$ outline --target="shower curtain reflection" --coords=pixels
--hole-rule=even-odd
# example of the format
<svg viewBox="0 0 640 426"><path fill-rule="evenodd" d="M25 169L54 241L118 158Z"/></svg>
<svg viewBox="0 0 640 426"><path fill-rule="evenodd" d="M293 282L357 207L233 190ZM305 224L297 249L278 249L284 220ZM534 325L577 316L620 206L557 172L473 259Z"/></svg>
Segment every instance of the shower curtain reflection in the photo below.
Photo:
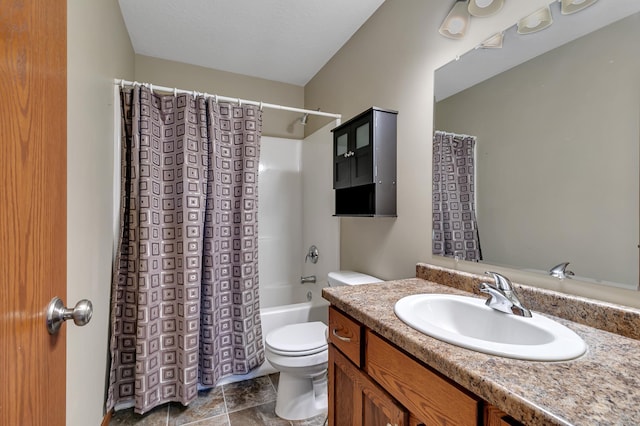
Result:
<svg viewBox="0 0 640 426"><path fill-rule="evenodd" d="M432 220L433 230L433 254L458 258L471 261L478 261L482 259L475 209L475 181L474 177L475 167L475 158L474 149L476 138L472 136L454 134L436 130L433 140L433 216Z"/></svg>
<svg viewBox="0 0 640 426"><path fill-rule="evenodd" d="M135 412L143 413L165 402L176 401L186 405L196 397L198 386L210 387L227 375L246 373L264 361L258 290L257 184L261 129L261 112L256 106L216 103L210 98L185 94L161 95L140 86L121 90L122 118L122 169L119 249L114 267L111 316L111 364L107 409L135 406Z"/></svg>

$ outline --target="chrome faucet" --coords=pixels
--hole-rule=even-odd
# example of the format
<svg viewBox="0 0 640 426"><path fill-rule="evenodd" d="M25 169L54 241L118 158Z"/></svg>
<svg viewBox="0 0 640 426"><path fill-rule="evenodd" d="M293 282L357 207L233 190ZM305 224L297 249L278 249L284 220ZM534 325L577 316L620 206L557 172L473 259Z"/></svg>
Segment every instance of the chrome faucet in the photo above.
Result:
<svg viewBox="0 0 640 426"><path fill-rule="evenodd" d="M308 276L301 276L300 284L309 283L316 283L316 275L312 275Z"/></svg>
<svg viewBox="0 0 640 426"><path fill-rule="evenodd" d="M515 292L512 283L506 277L494 272L485 272L489 275L492 275L495 281L495 285L486 282L480 283L480 291L489 295L485 304L494 309L505 313L512 314L524 317L532 317L531 311L524 307Z"/></svg>
<svg viewBox="0 0 640 426"><path fill-rule="evenodd" d="M570 262L564 262L557 265L550 269L549 274L550 275L552 276L560 279L571 278L575 274L571 271L566 269L568 266Z"/></svg>

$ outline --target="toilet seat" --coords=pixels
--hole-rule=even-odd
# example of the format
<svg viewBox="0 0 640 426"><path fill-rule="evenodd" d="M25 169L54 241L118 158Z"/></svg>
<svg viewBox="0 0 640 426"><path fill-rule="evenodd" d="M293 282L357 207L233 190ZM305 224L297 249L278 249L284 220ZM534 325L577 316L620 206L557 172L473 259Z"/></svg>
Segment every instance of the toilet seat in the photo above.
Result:
<svg viewBox="0 0 640 426"><path fill-rule="evenodd" d="M306 323L292 324L281 327L269 333L265 339L267 349L273 353L279 355L292 357L312 355L327 350L328 346L326 336L327 326L321 322L308 322Z"/></svg>

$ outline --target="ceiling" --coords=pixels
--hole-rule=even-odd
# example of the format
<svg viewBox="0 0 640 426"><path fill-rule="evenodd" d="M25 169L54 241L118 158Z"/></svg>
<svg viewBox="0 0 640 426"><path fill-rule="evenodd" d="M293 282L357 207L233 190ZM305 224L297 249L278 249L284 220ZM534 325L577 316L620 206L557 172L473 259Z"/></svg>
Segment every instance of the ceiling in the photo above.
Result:
<svg viewBox="0 0 640 426"><path fill-rule="evenodd" d="M135 53L148 56L196 65L300 86L304 86L350 38L378 8L384 0L130 0L119 0L120 7Z"/></svg>

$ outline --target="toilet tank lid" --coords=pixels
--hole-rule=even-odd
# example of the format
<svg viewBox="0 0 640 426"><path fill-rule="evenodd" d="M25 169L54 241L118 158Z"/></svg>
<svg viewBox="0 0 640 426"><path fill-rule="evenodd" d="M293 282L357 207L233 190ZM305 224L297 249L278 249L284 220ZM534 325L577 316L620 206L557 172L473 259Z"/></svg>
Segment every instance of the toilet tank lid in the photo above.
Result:
<svg viewBox="0 0 640 426"><path fill-rule="evenodd" d="M330 286L353 285L357 285L373 283L383 282L381 279L365 274L353 271L343 270L341 271L329 272L328 279Z"/></svg>

